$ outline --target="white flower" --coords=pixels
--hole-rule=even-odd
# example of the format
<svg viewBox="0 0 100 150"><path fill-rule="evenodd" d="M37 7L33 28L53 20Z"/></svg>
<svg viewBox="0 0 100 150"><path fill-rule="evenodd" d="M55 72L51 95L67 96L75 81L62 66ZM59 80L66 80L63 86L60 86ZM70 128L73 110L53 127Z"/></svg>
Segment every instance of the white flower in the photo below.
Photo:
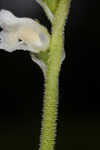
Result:
<svg viewBox="0 0 100 150"><path fill-rule="evenodd" d="M7 50L7 51L11 52L17 49L28 50L32 52L38 53L38 52L47 50L49 45L49 35L45 27L44 27L35 21L29 18L19 18L15 16L10 12L6 10L1 10L0 13L0 25L3 30L0 34L0 48L3 49Z"/></svg>
<svg viewBox="0 0 100 150"><path fill-rule="evenodd" d="M0 27L4 30L0 32L0 49L3 49L8 51L9 52L13 52L15 50L27 50L31 52L32 60L36 62L42 69L44 71L43 67L45 68L43 63L42 60L38 60L35 56L34 54L36 53L43 52L47 50L49 46L50 36L47 30L44 26L41 25L37 22L32 19L28 18L19 18L14 15L9 11L5 10L1 10L0 13Z"/></svg>

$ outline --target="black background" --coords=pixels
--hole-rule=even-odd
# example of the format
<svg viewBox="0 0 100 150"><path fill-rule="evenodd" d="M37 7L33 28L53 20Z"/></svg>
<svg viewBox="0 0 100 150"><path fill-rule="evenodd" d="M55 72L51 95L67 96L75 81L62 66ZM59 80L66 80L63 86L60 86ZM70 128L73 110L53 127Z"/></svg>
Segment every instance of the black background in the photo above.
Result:
<svg viewBox="0 0 100 150"><path fill-rule="evenodd" d="M100 139L100 77L99 68L100 60L99 56L100 44L100 22L99 9L100 9L98 1L90 0L73 0L72 3L68 20L65 29L65 41L66 59L63 63L60 75L59 110L58 125L57 140L56 149L59 150L95 150L93 149L100 150L100 145L99 143ZM42 73L40 69L36 64L32 62L28 52L18 51L11 53L5 52L4 50L0 50L0 149L3 150L9 149L12 150L33 150L37 150L39 146L39 140L41 120L42 109L43 103L43 92L44 94L43 85L44 80ZM50 26L49 22L44 14L42 10L36 2L32 0L0 0L0 8L7 9L13 12L16 16L25 17L23 16L34 18L32 19L38 18L42 24L44 24L50 31Z"/></svg>

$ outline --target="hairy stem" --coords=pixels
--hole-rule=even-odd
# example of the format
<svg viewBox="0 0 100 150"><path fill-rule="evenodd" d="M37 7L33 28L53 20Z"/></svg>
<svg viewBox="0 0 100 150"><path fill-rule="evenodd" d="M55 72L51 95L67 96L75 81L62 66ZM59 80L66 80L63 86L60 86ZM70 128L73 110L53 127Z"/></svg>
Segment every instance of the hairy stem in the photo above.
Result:
<svg viewBox="0 0 100 150"><path fill-rule="evenodd" d="M41 137L40 150L54 150L55 140L56 130L57 122L56 124L57 117L57 113L58 95L58 80L61 64L61 59L63 47L64 39L64 34L63 32L66 19L66 18L68 15L69 10L70 0L60 0L59 5L56 12L53 23L52 28L52 36L50 48L49 58L47 68L45 83L45 91L44 100L43 117L42 124Z"/></svg>

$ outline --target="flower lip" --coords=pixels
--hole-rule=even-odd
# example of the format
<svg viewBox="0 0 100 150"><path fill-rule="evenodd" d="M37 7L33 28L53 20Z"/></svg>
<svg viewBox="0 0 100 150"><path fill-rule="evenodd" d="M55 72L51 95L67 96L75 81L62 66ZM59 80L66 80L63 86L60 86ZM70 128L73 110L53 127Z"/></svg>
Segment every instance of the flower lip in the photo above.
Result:
<svg viewBox="0 0 100 150"><path fill-rule="evenodd" d="M4 49L10 52L11 52L17 49L28 50L32 52L33 52L37 53L41 51L46 51L44 50L48 49L50 38L50 36L46 28L30 18L19 18L14 15L9 11L5 10L1 10L0 13L0 27L4 30L0 32L0 39L1 37L0 48L3 49Z"/></svg>

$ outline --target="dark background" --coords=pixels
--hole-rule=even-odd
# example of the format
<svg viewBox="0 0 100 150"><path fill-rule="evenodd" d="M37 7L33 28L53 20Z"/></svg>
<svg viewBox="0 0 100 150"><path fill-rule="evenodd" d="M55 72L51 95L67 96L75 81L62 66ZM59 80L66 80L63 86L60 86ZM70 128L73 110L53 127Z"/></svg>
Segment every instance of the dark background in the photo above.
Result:
<svg viewBox="0 0 100 150"><path fill-rule="evenodd" d="M99 68L100 60L99 56L100 44L100 15L99 9L100 9L98 1L90 0L73 0L72 3L68 20L65 29L65 38L66 60L64 61L60 75L60 84L59 107L58 128L56 149L59 150L100 150L100 102L100 77ZM33 150L38 150L40 130L42 109L43 103L43 82L44 82L42 73L40 69L36 64L32 62L28 52L18 51L11 53L5 52L4 50L0 50L0 149L3 150L9 149L12 150ZM7 9L13 12L16 16L25 17L38 18L42 24L44 24L50 31L50 24L39 5L37 5L35 1L31 0L0 0L0 8Z"/></svg>

